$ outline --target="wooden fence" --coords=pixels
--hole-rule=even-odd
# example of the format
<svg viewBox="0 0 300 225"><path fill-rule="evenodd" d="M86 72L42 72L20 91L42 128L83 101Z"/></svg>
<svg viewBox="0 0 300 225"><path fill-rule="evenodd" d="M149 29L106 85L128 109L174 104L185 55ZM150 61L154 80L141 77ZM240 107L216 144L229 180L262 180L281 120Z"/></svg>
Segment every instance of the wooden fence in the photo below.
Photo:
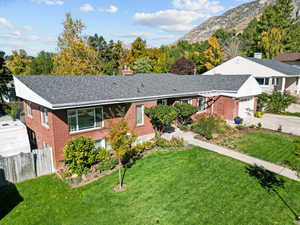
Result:
<svg viewBox="0 0 300 225"><path fill-rule="evenodd" d="M48 174L55 172L53 164L52 151L50 147L45 149L40 149L34 150L30 153L20 153L20 154L8 157L0 157L0 187L5 185L9 183L15 183L40 176Z"/></svg>

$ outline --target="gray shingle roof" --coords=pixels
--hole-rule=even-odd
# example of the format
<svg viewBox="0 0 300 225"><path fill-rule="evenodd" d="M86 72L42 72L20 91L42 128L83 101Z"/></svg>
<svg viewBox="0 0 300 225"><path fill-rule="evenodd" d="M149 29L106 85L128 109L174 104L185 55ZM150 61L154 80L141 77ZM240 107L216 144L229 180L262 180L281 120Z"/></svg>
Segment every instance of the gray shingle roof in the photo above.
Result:
<svg viewBox="0 0 300 225"><path fill-rule="evenodd" d="M54 105L73 104L79 105L84 103L119 100L135 98L148 98L159 99L159 96L172 95L177 96L182 95L191 96L196 93L203 93L213 91L237 92L250 75L237 75L187 76L183 76L171 74L140 74L131 76L74 76L52 75L26 76L17 76L17 78L33 91L49 102Z"/></svg>
<svg viewBox="0 0 300 225"><path fill-rule="evenodd" d="M247 57L243 57L245 58L252 61L262 65L270 68L277 71L282 73L286 75L300 75L300 69L295 67L296 66L291 65L275 60L266 59L262 59Z"/></svg>

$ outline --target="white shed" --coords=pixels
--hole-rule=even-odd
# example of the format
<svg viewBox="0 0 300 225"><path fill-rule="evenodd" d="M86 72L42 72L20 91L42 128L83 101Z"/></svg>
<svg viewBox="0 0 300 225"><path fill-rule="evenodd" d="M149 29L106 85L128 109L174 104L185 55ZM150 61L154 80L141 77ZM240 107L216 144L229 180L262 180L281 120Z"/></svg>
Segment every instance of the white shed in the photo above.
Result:
<svg viewBox="0 0 300 225"><path fill-rule="evenodd" d="M9 120L7 121L0 121L0 155L4 157L10 156L18 154L22 152L27 153L27 152L31 152L31 149L29 140L26 127L22 122L18 120L14 121L13 120Z"/></svg>

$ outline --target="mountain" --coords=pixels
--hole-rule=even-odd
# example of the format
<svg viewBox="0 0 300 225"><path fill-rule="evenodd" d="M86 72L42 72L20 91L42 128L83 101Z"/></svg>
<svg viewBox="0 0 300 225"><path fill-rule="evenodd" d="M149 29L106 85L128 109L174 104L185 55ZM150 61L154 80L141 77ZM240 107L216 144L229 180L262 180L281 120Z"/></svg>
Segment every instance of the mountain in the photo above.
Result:
<svg viewBox="0 0 300 225"><path fill-rule="evenodd" d="M190 42L197 42L206 40L210 38L215 32L217 30L222 28L228 30L234 30L238 33L242 31L254 17L259 17L264 9L267 5L276 1L277 0L258 0L243 4L235 8L233 8L224 13L223 15L212 17L203 23L197 26L179 40L186 40ZM300 0L294 0L295 7L295 11L294 15L298 17L300 6Z"/></svg>

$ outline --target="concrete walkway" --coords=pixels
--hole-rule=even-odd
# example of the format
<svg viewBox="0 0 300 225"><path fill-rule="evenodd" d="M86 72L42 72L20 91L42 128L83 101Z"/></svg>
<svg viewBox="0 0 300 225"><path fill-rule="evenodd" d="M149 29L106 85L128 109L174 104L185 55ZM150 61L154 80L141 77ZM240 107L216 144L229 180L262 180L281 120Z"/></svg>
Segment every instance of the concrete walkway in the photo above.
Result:
<svg viewBox="0 0 300 225"><path fill-rule="evenodd" d="M300 181L300 179L297 175L297 172L287 168L259 159L228 149L220 146L195 139L196 134L191 132L183 132L179 130L176 130L176 132L169 134L164 134L163 137L167 139L171 139L173 137L183 138L187 143L193 145L201 147L209 150L238 160L251 165L256 165L261 166L270 171L293 180Z"/></svg>

